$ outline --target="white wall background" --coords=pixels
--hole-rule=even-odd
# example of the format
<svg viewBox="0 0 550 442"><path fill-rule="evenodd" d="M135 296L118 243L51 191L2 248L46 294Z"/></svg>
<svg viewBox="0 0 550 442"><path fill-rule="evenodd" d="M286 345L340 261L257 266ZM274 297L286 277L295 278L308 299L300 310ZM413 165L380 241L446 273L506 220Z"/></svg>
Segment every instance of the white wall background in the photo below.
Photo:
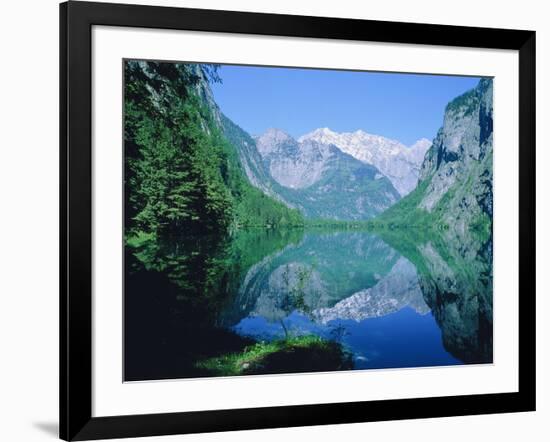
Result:
<svg viewBox="0 0 550 442"><path fill-rule="evenodd" d="M53 441L57 436L58 342L58 0L28 0L20 2L1 2L0 69L0 310L0 441ZM261 3L253 0L183 0L134 2L139 3L266 12L495 27L534 29L537 33L537 163L537 204L538 340L538 412L530 413L362 424L151 438L146 440L201 442L304 440L396 440L400 439L428 441L499 440L547 440L550 433L550 407L548 374L550 367L549 326L544 317L545 308L550 308L548 279L544 278L550 262L543 248L549 244L550 206L545 191L550 190L550 178L545 166L550 163L550 137L546 131L550 116L546 102L550 101L550 16L545 3L539 0L506 1L500 0L445 2L438 0L390 0L371 2L348 0L276 0Z"/></svg>

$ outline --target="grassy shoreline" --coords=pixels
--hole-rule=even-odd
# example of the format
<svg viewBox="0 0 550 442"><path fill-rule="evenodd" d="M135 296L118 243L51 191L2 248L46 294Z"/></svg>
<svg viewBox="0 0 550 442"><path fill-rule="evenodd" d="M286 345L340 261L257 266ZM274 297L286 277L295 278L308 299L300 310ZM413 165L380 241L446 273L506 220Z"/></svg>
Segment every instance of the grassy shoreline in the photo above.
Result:
<svg viewBox="0 0 550 442"><path fill-rule="evenodd" d="M195 365L210 376L225 376L286 373L344 370L353 368L351 357L341 345L335 342L326 340L314 335L299 336L268 342L259 342L252 346L246 347L241 353L232 353L200 361Z"/></svg>

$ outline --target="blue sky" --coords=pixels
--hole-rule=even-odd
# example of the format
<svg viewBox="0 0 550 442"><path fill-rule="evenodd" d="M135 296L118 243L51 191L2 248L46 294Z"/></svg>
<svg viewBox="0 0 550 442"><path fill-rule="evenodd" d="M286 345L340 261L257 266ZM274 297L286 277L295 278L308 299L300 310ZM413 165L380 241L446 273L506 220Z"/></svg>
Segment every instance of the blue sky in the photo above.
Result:
<svg viewBox="0 0 550 442"><path fill-rule="evenodd" d="M360 130L398 140L409 146L422 137L433 139L442 123L444 108L450 100L475 86L480 78L471 77L403 74L261 67L223 65L219 73L224 83L212 85L216 101L227 116L252 135L260 134L270 127L280 128L296 138L319 127L327 127L338 132L346 132Z"/></svg>

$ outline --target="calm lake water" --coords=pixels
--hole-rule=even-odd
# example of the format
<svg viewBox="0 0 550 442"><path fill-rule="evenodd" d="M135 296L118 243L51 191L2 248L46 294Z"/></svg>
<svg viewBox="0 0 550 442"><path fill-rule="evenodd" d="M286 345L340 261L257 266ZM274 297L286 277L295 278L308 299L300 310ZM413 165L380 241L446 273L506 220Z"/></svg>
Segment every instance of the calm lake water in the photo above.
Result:
<svg viewBox="0 0 550 442"><path fill-rule="evenodd" d="M492 285L491 244L477 244L447 236L391 234L381 235L360 231L299 230L276 231L251 230L239 232L228 239L204 238L176 238L161 245L152 243L126 251L125 312L125 380L138 380L213 376L201 367L200 362L230 354L240 354L255 343L266 344L296 337L314 335L338 344L349 357L352 369L370 369L453 365L468 363L487 363L492 361Z"/></svg>

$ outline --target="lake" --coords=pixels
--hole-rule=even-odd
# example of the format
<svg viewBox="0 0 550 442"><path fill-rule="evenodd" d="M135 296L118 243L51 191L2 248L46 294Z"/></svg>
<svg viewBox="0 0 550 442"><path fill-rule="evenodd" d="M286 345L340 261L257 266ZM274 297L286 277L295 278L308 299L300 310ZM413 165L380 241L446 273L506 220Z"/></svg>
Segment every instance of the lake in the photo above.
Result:
<svg viewBox="0 0 550 442"><path fill-rule="evenodd" d="M152 241L126 248L125 305L125 381L253 374L439 366L492 362L492 245L463 240L445 232L374 232L355 230L306 229L274 230L253 229L236 232L228 238L202 237L172 238L159 243Z"/></svg>

